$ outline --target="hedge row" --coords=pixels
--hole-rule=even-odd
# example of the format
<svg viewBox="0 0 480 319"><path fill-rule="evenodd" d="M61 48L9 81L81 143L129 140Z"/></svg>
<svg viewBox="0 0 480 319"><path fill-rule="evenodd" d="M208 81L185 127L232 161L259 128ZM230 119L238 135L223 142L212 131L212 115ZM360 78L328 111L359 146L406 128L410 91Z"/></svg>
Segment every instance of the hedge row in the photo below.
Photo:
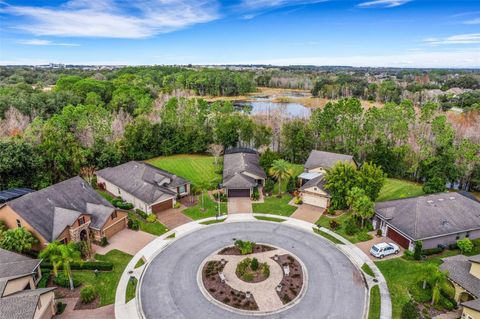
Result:
<svg viewBox="0 0 480 319"><path fill-rule="evenodd" d="M100 271L112 271L113 269L113 264L110 262L99 261L95 262L90 262L86 261L88 262L78 263L72 263L71 265L71 269L74 270L94 270L96 269ZM47 262L43 262L41 266L41 268L49 269L53 268L52 264L51 264Z"/></svg>

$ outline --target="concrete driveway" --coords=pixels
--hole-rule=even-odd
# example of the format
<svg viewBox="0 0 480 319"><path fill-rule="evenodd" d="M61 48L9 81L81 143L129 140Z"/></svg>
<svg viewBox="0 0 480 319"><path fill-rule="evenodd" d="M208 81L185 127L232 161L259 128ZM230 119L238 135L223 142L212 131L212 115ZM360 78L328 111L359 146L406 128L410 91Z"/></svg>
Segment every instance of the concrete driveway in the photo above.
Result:
<svg viewBox="0 0 480 319"><path fill-rule="evenodd" d="M249 213L253 213L252 204L251 199L249 198L237 197L233 198L228 198L228 214L235 214L244 213L242 214Z"/></svg>
<svg viewBox="0 0 480 319"><path fill-rule="evenodd" d="M369 234L373 236L373 239L372 239L368 241L357 243L356 246L360 248L372 261L379 261L380 259L375 257L370 254L370 250L373 245L381 243L395 243L392 239L385 237L377 237L374 232L370 232ZM400 251L397 255L393 254L388 256L386 256L381 260L386 260L395 258L400 257L404 254L405 249L397 244L397 246L399 246Z"/></svg>
<svg viewBox="0 0 480 319"><path fill-rule="evenodd" d="M170 230L171 230L179 226L187 223L192 221L192 219L185 215L181 212L181 209L172 208L167 210L157 213L157 219Z"/></svg>
<svg viewBox="0 0 480 319"><path fill-rule="evenodd" d="M134 231L126 228L119 232L109 239L109 244L105 247L98 246L96 245L92 245L96 253L104 255L110 251L116 249L129 254L133 256L134 255L149 243L157 237L151 234L141 231Z"/></svg>
<svg viewBox="0 0 480 319"><path fill-rule="evenodd" d="M294 218L312 223L315 223L321 216L325 211L325 208L323 208L306 204L303 204L298 206L297 210L293 213L291 217Z"/></svg>

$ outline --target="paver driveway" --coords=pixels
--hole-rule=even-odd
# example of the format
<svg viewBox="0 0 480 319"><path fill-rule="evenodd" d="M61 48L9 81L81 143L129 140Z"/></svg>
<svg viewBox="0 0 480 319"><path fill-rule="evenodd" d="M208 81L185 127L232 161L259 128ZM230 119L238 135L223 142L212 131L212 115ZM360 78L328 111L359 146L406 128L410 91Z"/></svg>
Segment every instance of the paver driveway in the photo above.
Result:
<svg viewBox="0 0 480 319"><path fill-rule="evenodd" d="M142 231L134 231L127 228L119 232L109 239L109 244L105 247L94 245L93 246L96 253L103 255L107 253L112 250L116 249L131 255L134 255L149 243L157 237L153 235Z"/></svg>
<svg viewBox="0 0 480 319"><path fill-rule="evenodd" d="M253 212L252 203L250 199L251 198L245 198L239 197L237 198L228 198L228 214L237 214L239 213L243 214L247 213L251 213Z"/></svg>
<svg viewBox="0 0 480 319"><path fill-rule="evenodd" d="M172 208L167 210L157 213L157 219L164 225L169 229L171 230L179 226L187 223L192 221L192 219L182 213L180 209L179 209Z"/></svg>
<svg viewBox="0 0 480 319"><path fill-rule="evenodd" d="M321 216L324 212L325 208L318 207L306 204L301 204L298 208L292 215L291 217L312 223L315 223Z"/></svg>
<svg viewBox="0 0 480 319"><path fill-rule="evenodd" d="M370 250L373 245L381 243L395 243L392 239L385 237L378 237L372 232L370 233L373 237L374 238L368 241L357 243L356 246L360 248L371 260L376 261L381 260L375 257L370 254ZM400 252L399 254L394 254L387 256L385 256L382 260L390 259L402 256L405 250L405 249L397 244L399 246Z"/></svg>

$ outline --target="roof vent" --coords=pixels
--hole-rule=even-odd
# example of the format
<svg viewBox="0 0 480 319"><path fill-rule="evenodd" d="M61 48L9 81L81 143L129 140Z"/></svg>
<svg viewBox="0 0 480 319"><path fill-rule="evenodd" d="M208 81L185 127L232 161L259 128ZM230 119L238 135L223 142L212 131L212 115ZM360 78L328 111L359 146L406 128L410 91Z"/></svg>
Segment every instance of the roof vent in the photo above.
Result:
<svg viewBox="0 0 480 319"><path fill-rule="evenodd" d="M435 202L432 200L427 200L427 203L432 204Z"/></svg>
<svg viewBox="0 0 480 319"><path fill-rule="evenodd" d="M455 200L455 197L452 196L448 198L451 200Z"/></svg>
<svg viewBox="0 0 480 319"><path fill-rule="evenodd" d="M443 199L445 198L439 198L438 201L440 201L440 202L445 200Z"/></svg>
<svg viewBox="0 0 480 319"><path fill-rule="evenodd" d="M449 223L448 222L447 220L443 220L441 224L443 225L441 226L445 226Z"/></svg>

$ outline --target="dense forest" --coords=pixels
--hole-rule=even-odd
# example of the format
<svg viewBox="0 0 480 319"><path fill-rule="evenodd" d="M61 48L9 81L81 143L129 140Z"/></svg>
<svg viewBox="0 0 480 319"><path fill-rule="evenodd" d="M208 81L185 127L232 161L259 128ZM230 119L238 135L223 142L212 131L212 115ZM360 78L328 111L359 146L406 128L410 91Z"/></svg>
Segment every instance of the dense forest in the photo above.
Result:
<svg viewBox="0 0 480 319"><path fill-rule="evenodd" d="M396 70L395 76L384 72L360 71L326 71L276 68L239 70L155 66L151 67L128 67L102 70L80 69L35 69L24 67L0 67L0 189L20 186L41 188L78 174L135 159L140 160L162 155L206 152L212 144L224 146L248 146L263 150L269 148L291 162L303 163L312 149L318 149L353 154L359 162L370 161L380 165L388 175L425 182L428 191L440 191L450 182L463 189L480 189L480 135L478 123L465 127L452 121L444 110L454 107L466 110L465 118L478 111L479 81L477 74L427 73L403 73ZM229 96L244 95L256 90L257 85L293 88L311 88L313 95L338 100L329 102L324 108L314 109L308 119L290 119L277 112L267 115L252 115L239 111L228 101L207 102L199 96ZM437 102L406 97L427 90L441 91ZM359 100L371 100L383 102L382 106L365 109ZM458 87L463 91L448 92Z"/></svg>

